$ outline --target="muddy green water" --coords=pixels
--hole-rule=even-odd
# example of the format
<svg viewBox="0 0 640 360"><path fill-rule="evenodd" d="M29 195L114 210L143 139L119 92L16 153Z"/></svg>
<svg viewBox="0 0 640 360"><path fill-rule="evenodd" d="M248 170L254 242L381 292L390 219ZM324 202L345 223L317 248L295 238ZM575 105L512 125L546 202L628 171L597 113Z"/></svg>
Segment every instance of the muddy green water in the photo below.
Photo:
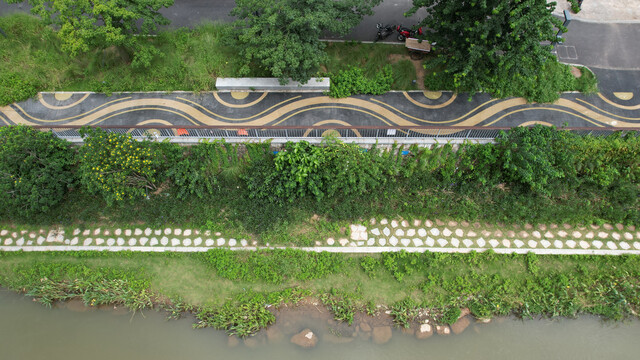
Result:
<svg viewBox="0 0 640 360"><path fill-rule="evenodd" d="M281 322L282 332L299 331L307 327L319 332L320 340L316 348L309 350L300 349L289 342L290 335L285 335L278 341L267 341L265 336L259 338L257 347L249 347L242 343L234 347L229 346L227 336L222 332L209 329L195 330L191 328L192 318L166 322L164 314L148 311L143 316L104 310L75 308L75 312L67 308L48 309L23 296L0 290L0 359L66 359L134 359L138 360L181 359L313 359L533 359L640 359L640 321L635 320L622 323L603 322L593 317L582 317L578 319L532 320L499 319L489 324L473 324L460 335L436 336L423 340L394 331L392 340L383 345L375 345L371 341L358 338L343 344L328 341L326 318L305 316L303 312L291 314Z"/></svg>

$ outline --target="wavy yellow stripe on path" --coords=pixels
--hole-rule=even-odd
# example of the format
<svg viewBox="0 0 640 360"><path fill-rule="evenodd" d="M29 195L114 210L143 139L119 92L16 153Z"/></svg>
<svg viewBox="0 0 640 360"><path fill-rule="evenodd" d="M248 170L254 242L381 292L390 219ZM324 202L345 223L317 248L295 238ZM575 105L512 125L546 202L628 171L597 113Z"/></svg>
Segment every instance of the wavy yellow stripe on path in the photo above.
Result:
<svg viewBox="0 0 640 360"><path fill-rule="evenodd" d="M333 119L331 120L325 120L314 123L312 126L319 126L329 124L336 124L346 126L352 126L352 125L344 121ZM361 135L359 131L355 129L351 129L356 135L357 137L361 137ZM312 129L307 129L303 135L303 137L307 137L309 133L310 133Z"/></svg>
<svg viewBox="0 0 640 360"><path fill-rule="evenodd" d="M514 99L505 100L498 103L488 108L483 110L463 121L451 126L474 126L483 121L500 112L513 107L528 104L524 98L512 98Z"/></svg>
<svg viewBox="0 0 640 360"><path fill-rule="evenodd" d="M582 114L587 117L610 126L621 127L636 127L639 125L631 123L619 121L615 119L605 116L585 107L574 102L566 99L561 98L554 103L554 105L563 106L571 109Z"/></svg>
<svg viewBox="0 0 640 360"><path fill-rule="evenodd" d="M57 110L67 109L73 107L82 102L91 94L89 93L85 94L82 98L75 102L74 103L62 106L51 105L45 101L42 95L42 93L38 93L38 98L40 103L47 108Z"/></svg>
<svg viewBox="0 0 640 360"><path fill-rule="evenodd" d="M267 96L268 92L264 92L258 99L250 103L246 104L234 104L228 103L221 99L218 94L217 92L213 92L213 95L216 100L221 104L227 107L234 108L243 108L250 107L258 103L264 99Z"/></svg>
<svg viewBox="0 0 640 360"><path fill-rule="evenodd" d="M492 99L485 102L479 105L465 114L457 118L451 120L439 121L431 121L418 118L405 113L394 107L378 100L371 98L370 100L374 102L382 104L390 108L406 117L425 123L438 124L444 124L458 121L463 119L474 112L478 109L490 103L499 100L497 99Z"/></svg>
<svg viewBox="0 0 640 360"><path fill-rule="evenodd" d="M534 108L525 108L516 110L509 112L484 126L490 126L506 117L515 113L534 110L546 110L565 113L569 114L582 119L586 121L599 127L603 126L589 119L589 118L582 116L566 110L556 108L544 107L536 107ZM527 126L522 124L520 126ZM530 123L532 122L527 122Z"/></svg>
<svg viewBox="0 0 640 360"><path fill-rule="evenodd" d="M618 118L628 120L640 120L640 117L632 118L634 117L627 117L611 113L600 108L584 100L580 99L576 99L576 101L578 101L582 103L592 107L597 110L608 115Z"/></svg>
<svg viewBox="0 0 640 360"><path fill-rule="evenodd" d="M113 117L128 113L139 111L147 110L162 111L172 113L181 117L190 122L194 125L200 125L194 121L190 118L179 112L169 109L162 107L142 107L144 108L139 108L121 111L110 115L96 122L91 125L96 125Z"/></svg>
<svg viewBox="0 0 640 360"><path fill-rule="evenodd" d="M627 110L636 110L640 109L640 104L631 106L623 105L618 104L610 100L605 97L600 93L598 93L598 96L603 100L609 104L617 108Z"/></svg>
<svg viewBox="0 0 640 360"><path fill-rule="evenodd" d="M54 120L50 120L40 119L30 115L23 109L19 105L15 104L13 105L16 107L25 115L31 119L40 122L48 123L52 122L56 122L65 121L77 118L91 113L96 111L101 108L113 103L119 102L125 100L132 98L130 97L124 97L126 98L117 99L103 104L95 108L81 114L70 117L59 119Z"/></svg>
<svg viewBox="0 0 640 360"><path fill-rule="evenodd" d="M451 104L457 97L457 96L454 92L449 100L441 104L433 105L424 104L417 101L410 96L409 96L407 92L403 92L403 95L412 103L417 106L428 109L439 109L447 106Z"/></svg>
<svg viewBox="0 0 640 360"><path fill-rule="evenodd" d="M149 119L151 120L146 120L141 122L135 125L141 125L154 124L156 123L165 125L169 126L173 125L168 121L159 119Z"/></svg>
<svg viewBox="0 0 640 360"><path fill-rule="evenodd" d="M278 103L259 113L245 118L231 118L220 115L213 112L206 108L200 104L184 98L178 97L176 99L182 100L190 103L202 109L208 113L222 119L233 121L237 121L248 120L263 114L283 104L302 97L303 96L296 96L291 98L290 98Z"/></svg>

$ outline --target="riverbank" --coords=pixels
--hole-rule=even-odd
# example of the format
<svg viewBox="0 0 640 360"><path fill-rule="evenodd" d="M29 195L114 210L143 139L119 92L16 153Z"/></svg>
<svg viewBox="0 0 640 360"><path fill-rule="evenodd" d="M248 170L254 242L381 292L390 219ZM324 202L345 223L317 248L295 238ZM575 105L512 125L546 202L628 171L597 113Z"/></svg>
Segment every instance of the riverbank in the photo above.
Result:
<svg viewBox="0 0 640 360"><path fill-rule="evenodd" d="M640 256L573 256L499 255L492 252L462 254L424 253L387 253L366 256L345 254L311 253L292 250L269 250L254 252L239 252L218 249L203 253L116 253L102 252L0 253L0 286L32 295L45 304L78 297L89 306L117 303L138 310L160 305L176 316L186 311L195 314L197 327L214 327L241 336L253 334L275 322L273 311L279 307L316 302L315 306L331 313L335 319L352 325L360 314L390 316L395 326L417 329L428 320L430 326L455 324L466 307L475 318L483 319L513 314L520 317L596 315L617 320L637 316L639 302Z"/></svg>

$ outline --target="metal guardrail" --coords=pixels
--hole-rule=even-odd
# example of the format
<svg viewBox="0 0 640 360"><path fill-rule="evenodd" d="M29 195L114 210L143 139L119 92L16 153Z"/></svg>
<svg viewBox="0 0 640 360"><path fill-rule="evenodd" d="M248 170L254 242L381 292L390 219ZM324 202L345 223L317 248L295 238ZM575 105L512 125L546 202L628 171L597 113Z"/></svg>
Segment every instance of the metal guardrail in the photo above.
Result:
<svg viewBox="0 0 640 360"><path fill-rule="evenodd" d="M304 140L314 143L320 143L324 137L333 136L339 138L343 141L364 144L388 144L399 143L408 144L461 143L467 141L481 143L492 142L498 135L502 131L508 132L510 128L504 127L445 127L423 126L392 127L350 126L282 126L278 127L216 126L207 127L197 126L107 126L101 128L108 132L123 133L130 133L134 139L148 139L181 143L196 143L203 139L224 139L229 142L265 141L271 139L272 143L280 143ZM577 127L575 128L561 128L565 131L570 131L580 135L605 136L621 131L624 135L630 133L634 136L640 136L640 128L593 128ZM79 133L80 126L34 126L43 131L51 131L57 136L75 143L83 143L82 138Z"/></svg>

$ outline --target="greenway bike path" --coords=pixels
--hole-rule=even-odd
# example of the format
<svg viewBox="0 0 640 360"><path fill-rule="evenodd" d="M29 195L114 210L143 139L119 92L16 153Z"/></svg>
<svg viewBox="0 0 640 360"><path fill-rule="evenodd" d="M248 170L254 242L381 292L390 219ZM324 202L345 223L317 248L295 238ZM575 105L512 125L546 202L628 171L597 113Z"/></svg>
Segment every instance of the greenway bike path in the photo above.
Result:
<svg viewBox="0 0 640 360"><path fill-rule="evenodd" d="M113 126L222 126L226 125L267 127L272 126L377 126L500 127L509 127L536 124L577 127L604 128L610 127L627 128L640 128L640 92L602 92L590 95L566 93L553 104L528 103L522 98L495 99L486 94L478 94L470 98L464 94L429 91L393 92L377 96L360 95L341 99L331 98L319 92L180 92L120 93L109 96L104 94L80 92L40 93L37 97L0 108L0 125L82 126L86 125Z"/></svg>

